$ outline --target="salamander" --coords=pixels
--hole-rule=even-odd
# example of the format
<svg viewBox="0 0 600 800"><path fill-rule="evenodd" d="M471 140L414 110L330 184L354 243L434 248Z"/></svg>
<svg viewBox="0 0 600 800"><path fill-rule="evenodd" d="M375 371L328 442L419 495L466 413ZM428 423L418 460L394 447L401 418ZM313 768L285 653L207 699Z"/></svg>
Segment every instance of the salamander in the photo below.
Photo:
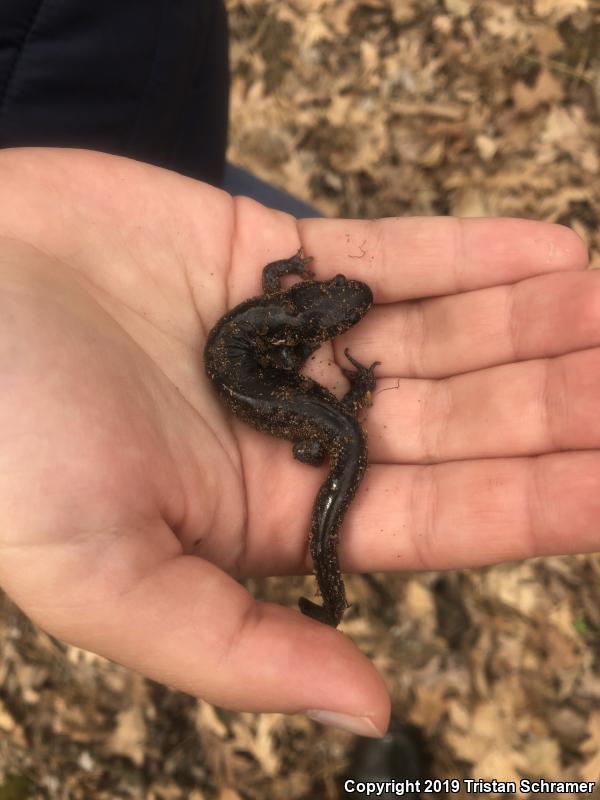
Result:
<svg viewBox="0 0 600 800"><path fill-rule="evenodd" d="M300 373L301 367L322 343L344 332L360 321L372 305L373 297L368 285L340 274L328 281L318 281L306 265L313 260L300 250L292 257L267 264L262 273L262 295L245 300L220 318L208 335L204 353L205 369L223 403L237 416L257 429L293 442L293 456L304 463L317 466L329 457L329 471L315 499L309 537L309 545L323 606L300 597L299 610L314 619L337 628L348 605L337 552L340 525L367 467L367 437L357 418L359 409L370 402L375 383L374 369L380 362L365 367L354 359L346 348L345 355L353 369L342 368L351 388L340 401L321 385ZM303 279L285 290L280 279L286 275L296 275Z"/></svg>

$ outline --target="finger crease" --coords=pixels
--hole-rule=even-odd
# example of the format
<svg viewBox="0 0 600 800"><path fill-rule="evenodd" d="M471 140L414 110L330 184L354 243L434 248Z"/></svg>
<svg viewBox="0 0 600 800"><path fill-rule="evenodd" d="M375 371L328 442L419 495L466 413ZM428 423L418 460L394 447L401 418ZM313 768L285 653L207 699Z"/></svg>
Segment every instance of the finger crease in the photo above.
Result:
<svg viewBox="0 0 600 800"><path fill-rule="evenodd" d="M524 534L526 539L525 556L533 556L540 555L538 531L544 530L547 527L542 522L543 509L546 507L545 503L542 499L543 492L540 484L541 479L540 472L540 460L537 456L530 459L528 464L530 477L526 491L524 502L527 517Z"/></svg>
<svg viewBox="0 0 600 800"><path fill-rule="evenodd" d="M464 220L460 218L455 218L454 250L452 262L451 266L454 277L455 292L460 292L464 291L464 275L465 267L467 263L465 241L465 231Z"/></svg>
<svg viewBox="0 0 600 800"><path fill-rule="evenodd" d="M542 399L540 403L544 429L548 440L548 449L552 451L562 450L562 448L558 431L564 430L567 419L567 394L564 390L565 382L561 359L547 359L543 361Z"/></svg>
<svg viewBox="0 0 600 800"><path fill-rule="evenodd" d="M409 352L409 376L413 377L425 374L424 368L425 358L426 334L426 317L424 308L424 304L420 301L416 301L410 306L411 312L407 325L408 330L406 338L414 343ZM410 330L410 337L408 334Z"/></svg>
<svg viewBox="0 0 600 800"><path fill-rule="evenodd" d="M519 361L521 349L519 338L518 311L518 299L517 295L518 289L518 284L514 284L507 287L505 311L506 327L510 349L510 356L513 361Z"/></svg>
<svg viewBox="0 0 600 800"><path fill-rule="evenodd" d="M433 562L432 554L435 550L436 522L438 518L438 509L439 501L435 476L435 470L430 466L423 466L416 469L411 490L410 513L413 545L417 562L422 569L430 569Z"/></svg>

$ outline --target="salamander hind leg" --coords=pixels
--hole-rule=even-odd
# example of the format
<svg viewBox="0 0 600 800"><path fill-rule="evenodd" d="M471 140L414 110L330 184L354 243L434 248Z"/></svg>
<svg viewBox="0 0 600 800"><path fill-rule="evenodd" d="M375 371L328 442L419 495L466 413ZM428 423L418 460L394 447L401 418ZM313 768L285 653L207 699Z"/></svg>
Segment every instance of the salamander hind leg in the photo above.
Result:
<svg viewBox="0 0 600 800"><path fill-rule="evenodd" d="M374 368L382 362L375 361L368 367L366 367L354 359L346 348L343 353L355 369L351 370L346 368L342 368L342 372L349 381L351 385L350 389L342 399L342 405L349 411L355 414L363 407L371 405L372 399L372 393L376 384L376 379L374 375Z"/></svg>
<svg viewBox="0 0 600 800"><path fill-rule="evenodd" d="M293 446L293 457L303 463L315 466L319 466L323 463L326 454L325 449L320 441L312 440L297 441Z"/></svg>

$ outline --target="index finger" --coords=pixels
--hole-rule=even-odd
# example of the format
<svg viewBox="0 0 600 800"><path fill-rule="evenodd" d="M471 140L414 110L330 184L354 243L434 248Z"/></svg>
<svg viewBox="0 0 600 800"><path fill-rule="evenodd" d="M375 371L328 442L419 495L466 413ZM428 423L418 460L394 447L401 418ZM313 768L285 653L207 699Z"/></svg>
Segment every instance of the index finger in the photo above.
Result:
<svg viewBox="0 0 600 800"><path fill-rule="evenodd" d="M551 223L509 218L496 218L409 217L372 220L302 220L298 222L305 251L315 257L315 267L321 278L320 267L328 274L342 273L367 282L373 291L376 303L388 303L419 297L444 295L519 281L532 276L564 270L584 269L587 264L587 251L581 239L569 228Z"/></svg>

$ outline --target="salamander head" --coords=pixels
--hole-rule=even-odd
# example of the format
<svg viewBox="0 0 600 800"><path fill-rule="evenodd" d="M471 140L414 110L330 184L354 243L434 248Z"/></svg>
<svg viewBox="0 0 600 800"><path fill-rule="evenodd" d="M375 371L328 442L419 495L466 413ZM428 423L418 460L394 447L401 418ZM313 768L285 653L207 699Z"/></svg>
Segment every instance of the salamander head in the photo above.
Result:
<svg viewBox="0 0 600 800"><path fill-rule="evenodd" d="M296 284L290 290L290 298L305 321L307 338L323 341L333 337L347 330L362 319L372 304L373 300L372 292L368 285L360 281L348 279L341 274L328 281L308 281Z"/></svg>

